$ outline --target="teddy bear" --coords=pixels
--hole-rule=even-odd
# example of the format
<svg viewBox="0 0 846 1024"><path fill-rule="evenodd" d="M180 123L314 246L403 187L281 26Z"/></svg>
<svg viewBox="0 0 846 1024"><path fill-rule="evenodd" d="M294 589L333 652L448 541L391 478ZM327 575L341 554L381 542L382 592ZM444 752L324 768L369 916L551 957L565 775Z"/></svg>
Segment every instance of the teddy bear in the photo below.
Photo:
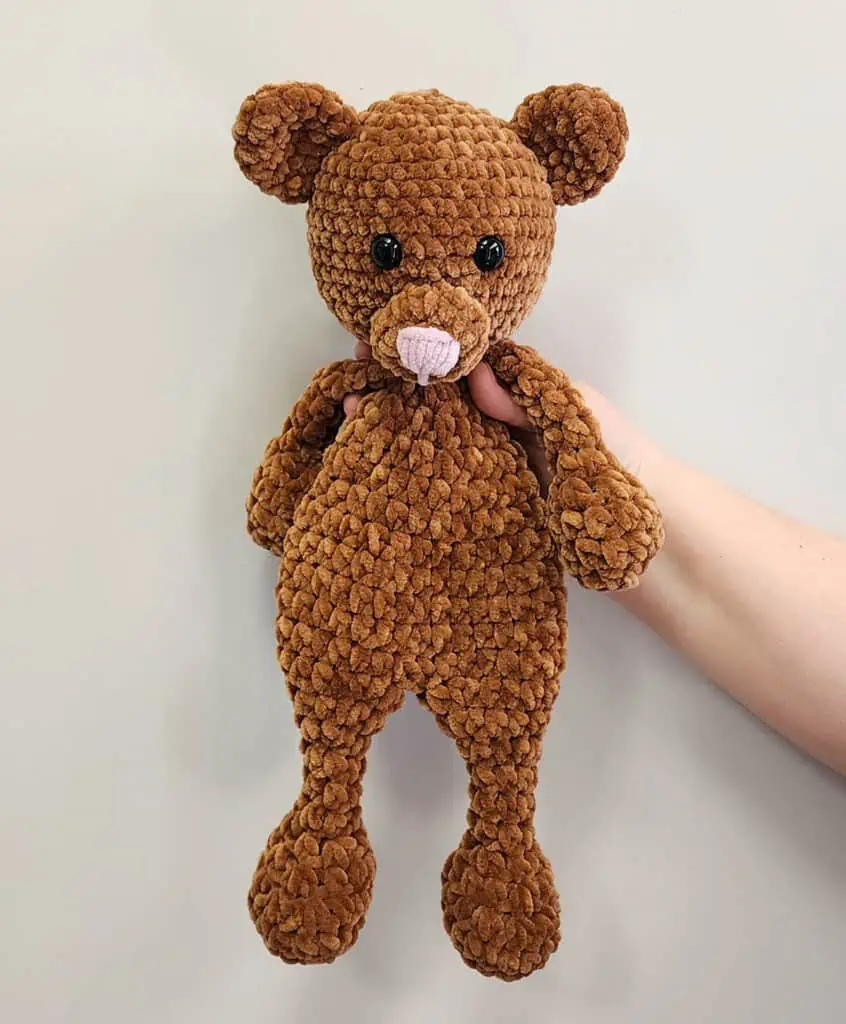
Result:
<svg viewBox="0 0 846 1024"><path fill-rule="evenodd" d="M263 86L242 102L233 130L236 160L249 181L286 203L306 203L308 248L318 291L339 322L370 349L368 359L341 359L318 371L264 452L246 503L251 538L278 557L276 643L301 738L303 789L260 855L248 897L250 914L269 951L289 963L331 963L355 943L371 902L376 864L362 816L362 784L370 742L410 693L429 709L465 760L469 776L468 828L441 872L443 925L468 967L510 982L540 969L560 944L560 903L549 861L538 843L533 820L542 743L566 664L566 575L589 589L611 591L634 587L663 542L662 516L648 492L605 446L598 423L566 375L510 337L541 295L553 251L557 206L583 203L613 179L625 153L629 127L622 107L600 89L579 84L552 87L526 97L509 121L433 90L395 94L359 113L322 85L292 82ZM543 490L518 439L473 404L465 377L483 359L528 417L548 459L552 481ZM352 417L344 417L342 402L352 392L363 396Z"/></svg>

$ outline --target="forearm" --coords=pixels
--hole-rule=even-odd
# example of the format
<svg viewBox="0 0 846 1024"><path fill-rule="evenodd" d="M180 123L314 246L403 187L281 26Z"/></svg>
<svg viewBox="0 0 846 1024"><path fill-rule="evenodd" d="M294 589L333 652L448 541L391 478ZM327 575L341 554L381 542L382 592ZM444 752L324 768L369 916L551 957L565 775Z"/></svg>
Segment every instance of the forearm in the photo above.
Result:
<svg viewBox="0 0 846 1024"><path fill-rule="evenodd" d="M795 744L839 772L846 772L846 543L781 516L733 492L686 465L658 454L640 469L665 518L665 547L635 590L618 595L617 600L727 692Z"/></svg>

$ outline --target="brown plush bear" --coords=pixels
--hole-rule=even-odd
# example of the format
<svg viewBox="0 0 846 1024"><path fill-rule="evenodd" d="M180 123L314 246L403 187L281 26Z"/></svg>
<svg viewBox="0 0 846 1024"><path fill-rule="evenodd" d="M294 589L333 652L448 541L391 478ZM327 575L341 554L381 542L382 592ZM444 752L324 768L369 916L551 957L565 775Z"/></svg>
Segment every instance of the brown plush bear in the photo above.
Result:
<svg viewBox="0 0 846 1024"><path fill-rule="evenodd" d="M592 590L617 590L634 585L663 540L660 514L644 489L604 446L597 423L565 375L509 338L540 295L553 249L556 206L592 198L616 174L629 133L622 108L602 91L580 85L552 87L523 101L509 122L433 91L396 95L358 113L320 85L291 83L263 87L243 102L234 129L236 159L248 179L286 203L308 202L308 241L319 292L341 323L372 348L372 360L339 360L317 373L256 470L247 509L251 537L279 557L277 643L302 738L304 784L293 808L269 837L249 890L250 913L269 950L287 962L329 963L354 944L371 899L376 864L361 817L362 777L371 740L410 691L432 712L468 764L470 800L467 831L442 871L442 905L446 928L466 963L484 974L515 980L541 967L559 943L559 902L550 866L535 837L533 818L541 746L566 654L565 571ZM464 377L484 358L539 432L553 473L545 496L519 443L472 404ZM365 394L355 414L344 422L342 398L353 391Z"/></svg>

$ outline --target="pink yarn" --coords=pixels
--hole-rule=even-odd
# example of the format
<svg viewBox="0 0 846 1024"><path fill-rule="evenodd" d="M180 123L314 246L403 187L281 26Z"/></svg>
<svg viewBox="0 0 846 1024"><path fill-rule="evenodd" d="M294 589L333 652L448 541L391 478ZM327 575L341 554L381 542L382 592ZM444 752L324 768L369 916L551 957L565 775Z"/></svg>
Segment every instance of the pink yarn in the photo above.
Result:
<svg viewBox="0 0 846 1024"><path fill-rule="evenodd" d="M442 377L456 366L460 353L460 344L446 332L434 327L415 326L402 329L398 332L396 346L402 365L417 375L418 383L422 386L428 385L430 377Z"/></svg>

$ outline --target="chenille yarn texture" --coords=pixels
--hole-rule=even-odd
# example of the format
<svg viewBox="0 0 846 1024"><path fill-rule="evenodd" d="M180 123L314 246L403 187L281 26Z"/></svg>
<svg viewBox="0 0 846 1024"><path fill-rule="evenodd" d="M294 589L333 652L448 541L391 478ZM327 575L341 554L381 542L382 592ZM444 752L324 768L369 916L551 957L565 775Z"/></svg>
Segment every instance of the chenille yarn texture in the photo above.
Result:
<svg viewBox="0 0 846 1024"><path fill-rule="evenodd" d="M372 359L339 361L319 371L266 450L247 501L249 533L279 558L277 646L302 739L303 781L300 796L266 843L249 890L249 911L269 951L290 963L329 963L352 946L366 918L376 864L362 817L362 782L369 744L409 692L417 697L456 744L469 772L468 830L442 870L442 909L446 930L466 963L483 974L516 981L543 966L560 942L560 906L552 872L533 825L541 746L566 663L566 573L593 590L615 590L634 586L664 539L660 513L642 486L606 449L597 423L566 375L509 338L540 296L555 237L555 208L592 198L613 178L625 152L628 128L622 108L599 89L578 85L552 87L525 99L509 122L433 90L395 95L359 114L321 85L288 83L263 87L244 101L234 127L236 160L250 181L287 203L307 202L308 241L317 289L340 322L371 347ZM464 377L484 358L541 435L553 478L543 495L523 449L502 424L483 415L471 401ZM431 378L408 355L421 338L433 353ZM364 395L354 415L345 420L341 402L350 392Z"/></svg>

